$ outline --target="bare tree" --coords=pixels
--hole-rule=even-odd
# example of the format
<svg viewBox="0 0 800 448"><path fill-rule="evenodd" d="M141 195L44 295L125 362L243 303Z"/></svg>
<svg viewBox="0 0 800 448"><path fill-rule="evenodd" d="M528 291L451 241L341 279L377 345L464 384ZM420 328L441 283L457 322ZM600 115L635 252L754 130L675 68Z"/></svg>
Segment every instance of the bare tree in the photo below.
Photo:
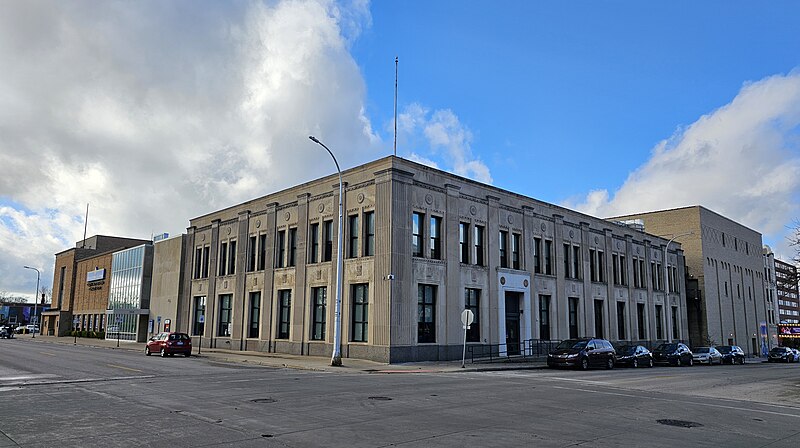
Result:
<svg viewBox="0 0 800 448"><path fill-rule="evenodd" d="M46 286L41 286L39 292L39 296L38 294L37 301L41 304L47 304L52 303L52 289ZM44 299L41 298L44 297Z"/></svg>

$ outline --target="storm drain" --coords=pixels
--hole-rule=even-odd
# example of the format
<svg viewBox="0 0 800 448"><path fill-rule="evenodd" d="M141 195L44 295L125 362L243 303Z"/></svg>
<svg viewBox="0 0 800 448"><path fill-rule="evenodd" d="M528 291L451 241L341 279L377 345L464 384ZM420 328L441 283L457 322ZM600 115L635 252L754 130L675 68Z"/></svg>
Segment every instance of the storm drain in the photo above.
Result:
<svg viewBox="0 0 800 448"><path fill-rule="evenodd" d="M695 422L679 420L667 419L661 419L656 421L660 424L671 426L687 428L702 427L703 425L699 423Z"/></svg>
<svg viewBox="0 0 800 448"><path fill-rule="evenodd" d="M275 403L276 401L275 399L269 398L257 398L259 399L254 399L250 400L251 402L256 403Z"/></svg>
<svg viewBox="0 0 800 448"><path fill-rule="evenodd" d="M382 396L371 396L367 398L371 400L382 401L391 401L392 399L393 398Z"/></svg>

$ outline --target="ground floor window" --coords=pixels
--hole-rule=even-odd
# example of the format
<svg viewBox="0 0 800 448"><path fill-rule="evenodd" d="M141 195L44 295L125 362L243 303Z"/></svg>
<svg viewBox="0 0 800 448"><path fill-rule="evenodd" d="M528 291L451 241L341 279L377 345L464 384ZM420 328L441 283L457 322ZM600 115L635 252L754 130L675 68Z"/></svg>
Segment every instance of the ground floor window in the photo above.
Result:
<svg viewBox="0 0 800 448"><path fill-rule="evenodd" d="M539 295L539 306L540 336L539 336L541 340L550 340L551 336L550 329L550 300L551 296L547 295Z"/></svg>
<svg viewBox="0 0 800 448"><path fill-rule="evenodd" d="M662 305L655 305L655 315L656 337L657 340L663 340L663 326Z"/></svg>
<svg viewBox="0 0 800 448"><path fill-rule="evenodd" d="M595 328L595 337L600 338L604 338L604 300L594 300Z"/></svg>
<svg viewBox="0 0 800 448"><path fill-rule="evenodd" d="M352 334L352 342L368 342L368 284L357 284L352 286L351 294L352 302L352 316L351 320Z"/></svg>
<svg viewBox="0 0 800 448"><path fill-rule="evenodd" d="M617 302L617 320L618 340L626 340L626 327L625 322L626 324L625 313L625 302Z"/></svg>
<svg viewBox="0 0 800 448"><path fill-rule="evenodd" d="M436 321L435 317L436 297L436 286L420 284L418 287L418 343L432 343L436 342Z"/></svg>
<svg viewBox="0 0 800 448"><path fill-rule="evenodd" d="M248 338L259 338L260 316L260 312L261 292L251 292L250 295L249 314L248 331Z"/></svg>
<svg viewBox="0 0 800 448"><path fill-rule="evenodd" d="M572 297L568 299L569 309L568 321L569 327L569 337L572 339L578 338L578 322L579 302L579 298Z"/></svg>
<svg viewBox="0 0 800 448"><path fill-rule="evenodd" d="M638 339L642 340L646 339L645 316L645 305L641 303L637 303L637 315L638 335Z"/></svg>
<svg viewBox="0 0 800 448"><path fill-rule="evenodd" d="M219 318L218 331L217 335L221 337L229 337L231 334L232 306L232 295L230 294L219 295Z"/></svg>
<svg viewBox="0 0 800 448"><path fill-rule="evenodd" d="M678 320L678 307L673 307L671 308L672 330L672 338L676 340L679 339Z"/></svg>
<svg viewBox="0 0 800 448"><path fill-rule="evenodd" d="M468 288L465 291L465 308L473 312L474 319L467 332L466 338L467 342L480 342L480 321L479 317L480 303L480 290Z"/></svg>
<svg viewBox="0 0 800 448"><path fill-rule="evenodd" d="M194 314L192 330L192 335L203 335L204 333L205 312L206 300L206 296L194 296Z"/></svg>
<svg viewBox="0 0 800 448"><path fill-rule="evenodd" d="M278 324L276 339L288 339L290 334L291 301L291 290L279 290L279 297Z"/></svg>
<svg viewBox="0 0 800 448"><path fill-rule="evenodd" d="M311 339L314 340L325 340L326 318L326 305L327 287L318 287L316 288L312 288L312 298L313 302L312 317L313 325Z"/></svg>

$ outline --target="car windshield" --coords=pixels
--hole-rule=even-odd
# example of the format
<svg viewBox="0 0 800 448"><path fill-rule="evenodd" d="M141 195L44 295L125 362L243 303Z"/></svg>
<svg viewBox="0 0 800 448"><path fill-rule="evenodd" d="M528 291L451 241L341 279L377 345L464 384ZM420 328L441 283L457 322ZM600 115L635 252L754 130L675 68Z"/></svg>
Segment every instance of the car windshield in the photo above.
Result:
<svg viewBox="0 0 800 448"><path fill-rule="evenodd" d="M782 347L775 347L769 352L774 353L780 353L785 351L786 349Z"/></svg>
<svg viewBox="0 0 800 448"><path fill-rule="evenodd" d="M708 347L699 347L701 348L696 348L694 351L694 353L708 353L710 352L710 348Z"/></svg>
<svg viewBox="0 0 800 448"><path fill-rule="evenodd" d="M627 345L619 348L618 353L622 355L630 355L634 354L637 348L637 346L633 345Z"/></svg>
<svg viewBox="0 0 800 448"><path fill-rule="evenodd" d="M560 343L555 349L582 349L587 345L588 341L582 340L565 340Z"/></svg>
<svg viewBox="0 0 800 448"><path fill-rule="evenodd" d="M678 346L677 344L660 344L656 349L656 351L665 352L672 352L677 350Z"/></svg>
<svg viewBox="0 0 800 448"><path fill-rule="evenodd" d="M720 347L716 347L719 352L725 354L731 353L732 349L732 347L730 346L718 346Z"/></svg>

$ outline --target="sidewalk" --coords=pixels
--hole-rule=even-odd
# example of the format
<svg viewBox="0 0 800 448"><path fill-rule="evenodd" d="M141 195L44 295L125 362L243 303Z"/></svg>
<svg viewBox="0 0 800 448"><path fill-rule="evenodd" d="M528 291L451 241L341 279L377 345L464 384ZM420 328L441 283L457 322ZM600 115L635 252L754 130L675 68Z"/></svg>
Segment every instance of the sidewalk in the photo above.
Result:
<svg viewBox="0 0 800 448"><path fill-rule="evenodd" d="M546 362L473 363L467 361L465 368L461 368L461 361L437 361L388 364L359 359L342 358L342 367L331 367L329 357L324 357L219 349L202 348L198 354L198 348L194 347L192 356L206 359L216 362L243 363L268 367L343 373L390 374L465 372L508 370L521 370L546 368ZM19 335L19 339L28 339L32 342L52 344L77 345L116 350L138 351L144 356L145 343L139 343L121 340L117 348L117 340L47 336L37 335L34 339L27 335Z"/></svg>

